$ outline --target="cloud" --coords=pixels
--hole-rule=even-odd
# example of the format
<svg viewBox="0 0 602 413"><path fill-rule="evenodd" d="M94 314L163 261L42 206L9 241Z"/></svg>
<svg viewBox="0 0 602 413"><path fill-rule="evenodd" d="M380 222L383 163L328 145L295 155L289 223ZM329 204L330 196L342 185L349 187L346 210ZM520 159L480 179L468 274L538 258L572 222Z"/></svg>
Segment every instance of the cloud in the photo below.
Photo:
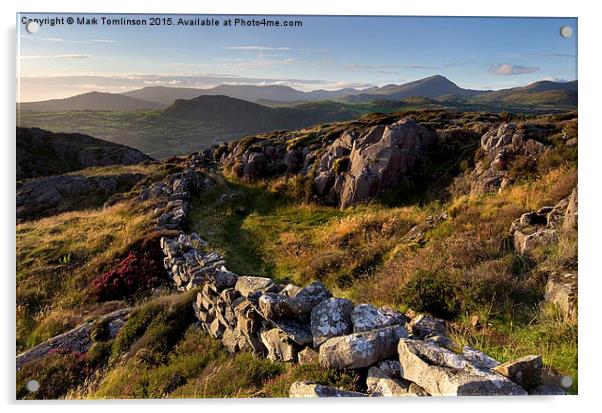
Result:
<svg viewBox="0 0 602 413"><path fill-rule="evenodd" d="M20 60L35 60L42 59L40 60L61 59L76 60L87 59L93 56L89 54L62 54L60 55L26 55L20 56Z"/></svg>
<svg viewBox="0 0 602 413"><path fill-rule="evenodd" d="M538 71L541 69L537 66L529 66L506 64L499 64L497 65L491 65L489 68L489 73L500 76L513 75L517 75L533 73Z"/></svg>
<svg viewBox="0 0 602 413"><path fill-rule="evenodd" d="M90 42L101 43L117 43L113 40L105 39L91 39Z"/></svg>
<svg viewBox="0 0 602 413"><path fill-rule="evenodd" d="M562 78L548 76L541 79L543 81L549 81L563 83L569 82L569 80Z"/></svg>
<svg viewBox="0 0 602 413"><path fill-rule="evenodd" d="M229 47L224 47L224 49L231 50L240 50L261 51L286 51L290 50L290 47L282 46L283 47L261 46L227 46Z"/></svg>

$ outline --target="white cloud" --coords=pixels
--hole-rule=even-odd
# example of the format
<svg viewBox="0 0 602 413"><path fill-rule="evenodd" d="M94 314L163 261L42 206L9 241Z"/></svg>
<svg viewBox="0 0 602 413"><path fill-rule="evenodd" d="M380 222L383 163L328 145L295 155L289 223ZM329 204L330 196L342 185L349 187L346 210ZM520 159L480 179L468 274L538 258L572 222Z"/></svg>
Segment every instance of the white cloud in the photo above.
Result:
<svg viewBox="0 0 602 413"><path fill-rule="evenodd" d="M90 42L101 43L117 43L113 40L105 39L91 39Z"/></svg>
<svg viewBox="0 0 602 413"><path fill-rule="evenodd" d="M530 66L532 67L522 65L502 64L492 65L489 68L489 73L500 76L515 75L527 74L536 72L541 69L537 66Z"/></svg>
<svg viewBox="0 0 602 413"><path fill-rule="evenodd" d="M224 47L224 49L231 50L241 50L262 51L286 51L290 50L290 47L282 46L283 47L261 46L227 46L229 47Z"/></svg>
<svg viewBox="0 0 602 413"><path fill-rule="evenodd" d="M20 56L20 60L35 60L42 59L40 60L59 59L63 59L76 60L87 59L93 56L89 54L62 54L60 55L24 55Z"/></svg>

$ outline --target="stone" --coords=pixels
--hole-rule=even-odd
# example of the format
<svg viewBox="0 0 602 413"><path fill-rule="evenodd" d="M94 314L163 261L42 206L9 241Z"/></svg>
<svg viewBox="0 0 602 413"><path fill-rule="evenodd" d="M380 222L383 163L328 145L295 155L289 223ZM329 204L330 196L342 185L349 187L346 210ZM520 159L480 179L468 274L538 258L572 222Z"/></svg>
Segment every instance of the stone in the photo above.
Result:
<svg viewBox="0 0 602 413"><path fill-rule="evenodd" d="M493 370L501 374L526 389L530 389L540 384L542 376L542 357L539 355L528 355L512 361L501 364L492 369Z"/></svg>
<svg viewBox="0 0 602 413"><path fill-rule="evenodd" d="M572 230L577 230L578 226L578 191L577 187L575 187L568 199L568 204L566 209L565 216L563 224L563 228L565 231Z"/></svg>
<svg viewBox="0 0 602 413"><path fill-rule="evenodd" d="M255 308L248 300L244 299L244 300L234 307L234 312L236 316L237 321L236 325L238 330L248 335L250 335L256 332L261 328L262 320L261 316L256 312Z"/></svg>
<svg viewBox="0 0 602 413"><path fill-rule="evenodd" d="M412 383L402 379L400 372L400 366L399 362L391 360L385 360L369 368L366 381L367 393L372 396L399 397L406 396L410 396L410 386Z"/></svg>
<svg viewBox="0 0 602 413"><path fill-rule="evenodd" d="M300 315L310 313L314 307L323 301L331 297L331 294L321 282L312 282L311 284L291 295L287 301L290 308L295 314Z"/></svg>
<svg viewBox="0 0 602 413"><path fill-rule="evenodd" d="M289 392L289 397L368 397L365 394L357 392L341 390L331 387L325 386L309 381L299 381L292 383Z"/></svg>
<svg viewBox="0 0 602 413"><path fill-rule="evenodd" d="M269 293L264 293L259 299L259 306L260 312L263 316L265 318L269 320L277 320L288 319L294 317L293 313L288 304L287 297L281 294Z"/></svg>
<svg viewBox="0 0 602 413"><path fill-rule="evenodd" d="M221 339L224 331L225 331L226 327L223 323L222 323L216 318L210 323L209 328L209 334L214 338Z"/></svg>
<svg viewBox="0 0 602 413"><path fill-rule="evenodd" d="M318 362L319 360L319 353L315 350L310 347L306 347L298 353L298 363L302 365L307 364L314 364Z"/></svg>
<svg viewBox="0 0 602 413"><path fill-rule="evenodd" d="M500 365L500 362L496 360L484 353L480 351L468 346L464 346L462 353L462 356L468 361L481 368L486 369L491 369Z"/></svg>
<svg viewBox="0 0 602 413"><path fill-rule="evenodd" d="M251 293L262 292L262 293L275 291L277 288L276 284L269 278L249 276L240 276L237 280L234 288L244 297L248 297Z"/></svg>
<svg viewBox="0 0 602 413"><path fill-rule="evenodd" d="M395 354L397 344L401 338L407 337L407 330L401 326L392 326L366 332L352 334L345 336L333 337L321 345L319 352L319 361L323 366L340 370L361 368L368 367Z"/></svg>
<svg viewBox="0 0 602 413"><path fill-rule="evenodd" d="M311 332L313 336L314 347L318 347L327 340L332 337L344 335L350 333L352 330L351 314L353 310L353 303L349 300L338 298L329 298L314 307L311 312Z"/></svg>
<svg viewBox="0 0 602 413"><path fill-rule="evenodd" d="M526 233L520 230L515 230L513 236L515 249L519 254L523 255L531 252L535 249L541 247L549 247L558 243L558 232L554 229L546 229L548 228Z"/></svg>
<svg viewBox="0 0 602 413"><path fill-rule="evenodd" d="M214 272L212 277L212 281L215 287L219 292L227 288L231 288L236 284L237 280L237 276L233 273L229 271L223 266L220 269Z"/></svg>
<svg viewBox="0 0 602 413"><path fill-rule="evenodd" d="M294 174L300 171L303 167L304 161L304 157L302 153L294 149L287 152L284 158L284 163L286 166L286 170L288 174Z"/></svg>
<svg viewBox="0 0 602 413"><path fill-rule="evenodd" d="M406 321L406 317L402 314L389 309L378 309L369 304L358 304L353 310L352 315L353 331L354 333L368 331L393 325L404 325Z"/></svg>
<svg viewBox="0 0 602 413"><path fill-rule="evenodd" d="M576 318L577 314L578 292L578 272L566 272L561 274L554 274L550 275L546 284L545 295L545 299L558 307L562 311L564 315L570 318Z"/></svg>
<svg viewBox="0 0 602 413"><path fill-rule="evenodd" d="M271 324L277 328L283 331L292 341L302 346L303 346L313 343L313 338L312 333L309 327L302 323L297 320L270 320Z"/></svg>
<svg viewBox="0 0 602 413"><path fill-rule="evenodd" d="M277 328L260 332L261 341L266 348L268 353L267 358L273 361L279 361L292 362L296 361L298 348L295 343L291 342L286 334L281 330Z"/></svg>
<svg viewBox="0 0 602 413"><path fill-rule="evenodd" d="M398 351L401 368L401 376L405 379L415 383L433 396L487 395L527 395L523 388L506 377L490 370L481 369L464 358L445 348L440 347L433 343L403 338L399 342Z"/></svg>
<svg viewBox="0 0 602 413"><path fill-rule="evenodd" d="M424 339L430 336L445 336L447 329L444 321L440 319L436 318L423 314L418 314L410 321L409 326L410 330L414 336L420 339Z"/></svg>
<svg viewBox="0 0 602 413"><path fill-rule="evenodd" d="M291 283L290 283L285 286L281 292L281 294L282 294L288 297L292 297L298 294L303 288L298 286Z"/></svg>
<svg viewBox="0 0 602 413"><path fill-rule="evenodd" d="M553 395L566 395L566 391L561 387L549 384L540 384L532 389L529 393L531 395L538 395L542 396Z"/></svg>

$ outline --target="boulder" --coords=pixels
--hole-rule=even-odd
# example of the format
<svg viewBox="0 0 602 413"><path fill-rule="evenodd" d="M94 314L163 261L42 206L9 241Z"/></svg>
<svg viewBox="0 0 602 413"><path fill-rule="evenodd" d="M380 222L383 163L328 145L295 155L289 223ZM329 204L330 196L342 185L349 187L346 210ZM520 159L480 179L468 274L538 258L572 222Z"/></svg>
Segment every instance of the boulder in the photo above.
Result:
<svg viewBox="0 0 602 413"><path fill-rule="evenodd" d="M314 307L311 311L311 330L313 337L314 347L318 347L327 340L332 337L344 335L352 331L352 327L351 314L353 310L353 303L349 300L338 298L329 298Z"/></svg>
<svg viewBox="0 0 602 413"><path fill-rule="evenodd" d="M295 362L297 358L297 347L294 343L290 341L286 334L277 328L275 328L270 330L261 332L260 336L263 344L266 348L268 353L267 358L273 361Z"/></svg>
<svg viewBox="0 0 602 413"><path fill-rule="evenodd" d="M309 327L302 323L297 320L270 320L271 324L275 327L279 329L288 336L290 340L302 346L303 346L313 343L313 338L312 333Z"/></svg>
<svg viewBox="0 0 602 413"><path fill-rule="evenodd" d="M289 392L289 397L368 397L365 394L357 392L341 390L331 387L325 386L309 381L299 381L292 383Z"/></svg>
<svg viewBox="0 0 602 413"><path fill-rule="evenodd" d="M320 362L323 366L340 370L361 368L368 367L395 354L398 341L402 338L407 337L407 330L401 326L389 326L381 329L332 338L321 345L319 352L319 358Z"/></svg>
<svg viewBox="0 0 602 413"><path fill-rule="evenodd" d="M402 377L417 384L430 394L434 396L487 395L527 395L526 391L520 386L501 374L480 368L462 357L445 348L440 347L433 343L403 338L399 341L398 350Z"/></svg>
<svg viewBox="0 0 602 413"><path fill-rule="evenodd" d="M416 395L416 391L410 392L410 387L412 383L401 378L399 362L391 360L385 360L369 368L366 381L367 393L373 396L400 397Z"/></svg>
<svg viewBox="0 0 602 413"><path fill-rule="evenodd" d="M542 371L542 357L539 355L528 355L520 358L516 360L504 363L497 366L491 369L507 377L514 382L526 389L531 389L541 383Z"/></svg>
<svg viewBox="0 0 602 413"><path fill-rule="evenodd" d="M253 293L260 292L264 293L269 292L274 292L277 288L276 284L269 278L249 276L241 276L238 277L234 288L243 296L246 297Z"/></svg>
<svg viewBox="0 0 602 413"><path fill-rule="evenodd" d="M419 314L413 317L408 326L413 336L420 339L424 339L433 336L445 336L447 329L444 321L440 319L430 316L423 314Z"/></svg>
<svg viewBox="0 0 602 413"><path fill-rule="evenodd" d="M266 176L267 169L268 163L268 158L263 153L259 152L254 152L249 155L247 161L244 166L243 173L243 177L248 180L252 181Z"/></svg>
<svg viewBox="0 0 602 413"><path fill-rule="evenodd" d="M237 276L233 273L229 271L223 266L220 269L214 272L212 277L212 281L217 290L220 291L224 290L224 289L233 287L237 281Z"/></svg>
<svg viewBox="0 0 602 413"><path fill-rule="evenodd" d="M287 286L290 296L286 303L294 314L299 315L310 313L315 306L325 300L331 297L331 294L321 282L312 282L311 284L299 290Z"/></svg>
<svg viewBox="0 0 602 413"><path fill-rule="evenodd" d="M286 170L288 174L294 174L298 172L303 168L304 162L304 158L303 154L299 151L294 149L287 152L284 158L284 163L286 166Z"/></svg>
<svg viewBox="0 0 602 413"><path fill-rule="evenodd" d="M369 304L358 304L353 310L352 314L353 332L355 333L377 329L393 325L404 325L406 321L405 315L386 308L379 309Z"/></svg>

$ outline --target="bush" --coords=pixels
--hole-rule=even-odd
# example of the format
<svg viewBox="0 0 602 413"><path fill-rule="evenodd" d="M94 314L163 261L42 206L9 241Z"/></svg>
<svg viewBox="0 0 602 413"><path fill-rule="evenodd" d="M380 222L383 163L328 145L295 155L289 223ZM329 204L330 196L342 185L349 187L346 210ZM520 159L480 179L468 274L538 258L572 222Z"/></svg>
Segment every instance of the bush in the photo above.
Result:
<svg viewBox="0 0 602 413"><path fill-rule="evenodd" d="M446 273L441 271L429 272L422 270L418 270L413 278L407 283L403 293L402 299L406 305L414 310L422 312L427 312L435 316L450 319L458 315L459 311L459 307L455 293L455 288L450 276Z"/></svg>

